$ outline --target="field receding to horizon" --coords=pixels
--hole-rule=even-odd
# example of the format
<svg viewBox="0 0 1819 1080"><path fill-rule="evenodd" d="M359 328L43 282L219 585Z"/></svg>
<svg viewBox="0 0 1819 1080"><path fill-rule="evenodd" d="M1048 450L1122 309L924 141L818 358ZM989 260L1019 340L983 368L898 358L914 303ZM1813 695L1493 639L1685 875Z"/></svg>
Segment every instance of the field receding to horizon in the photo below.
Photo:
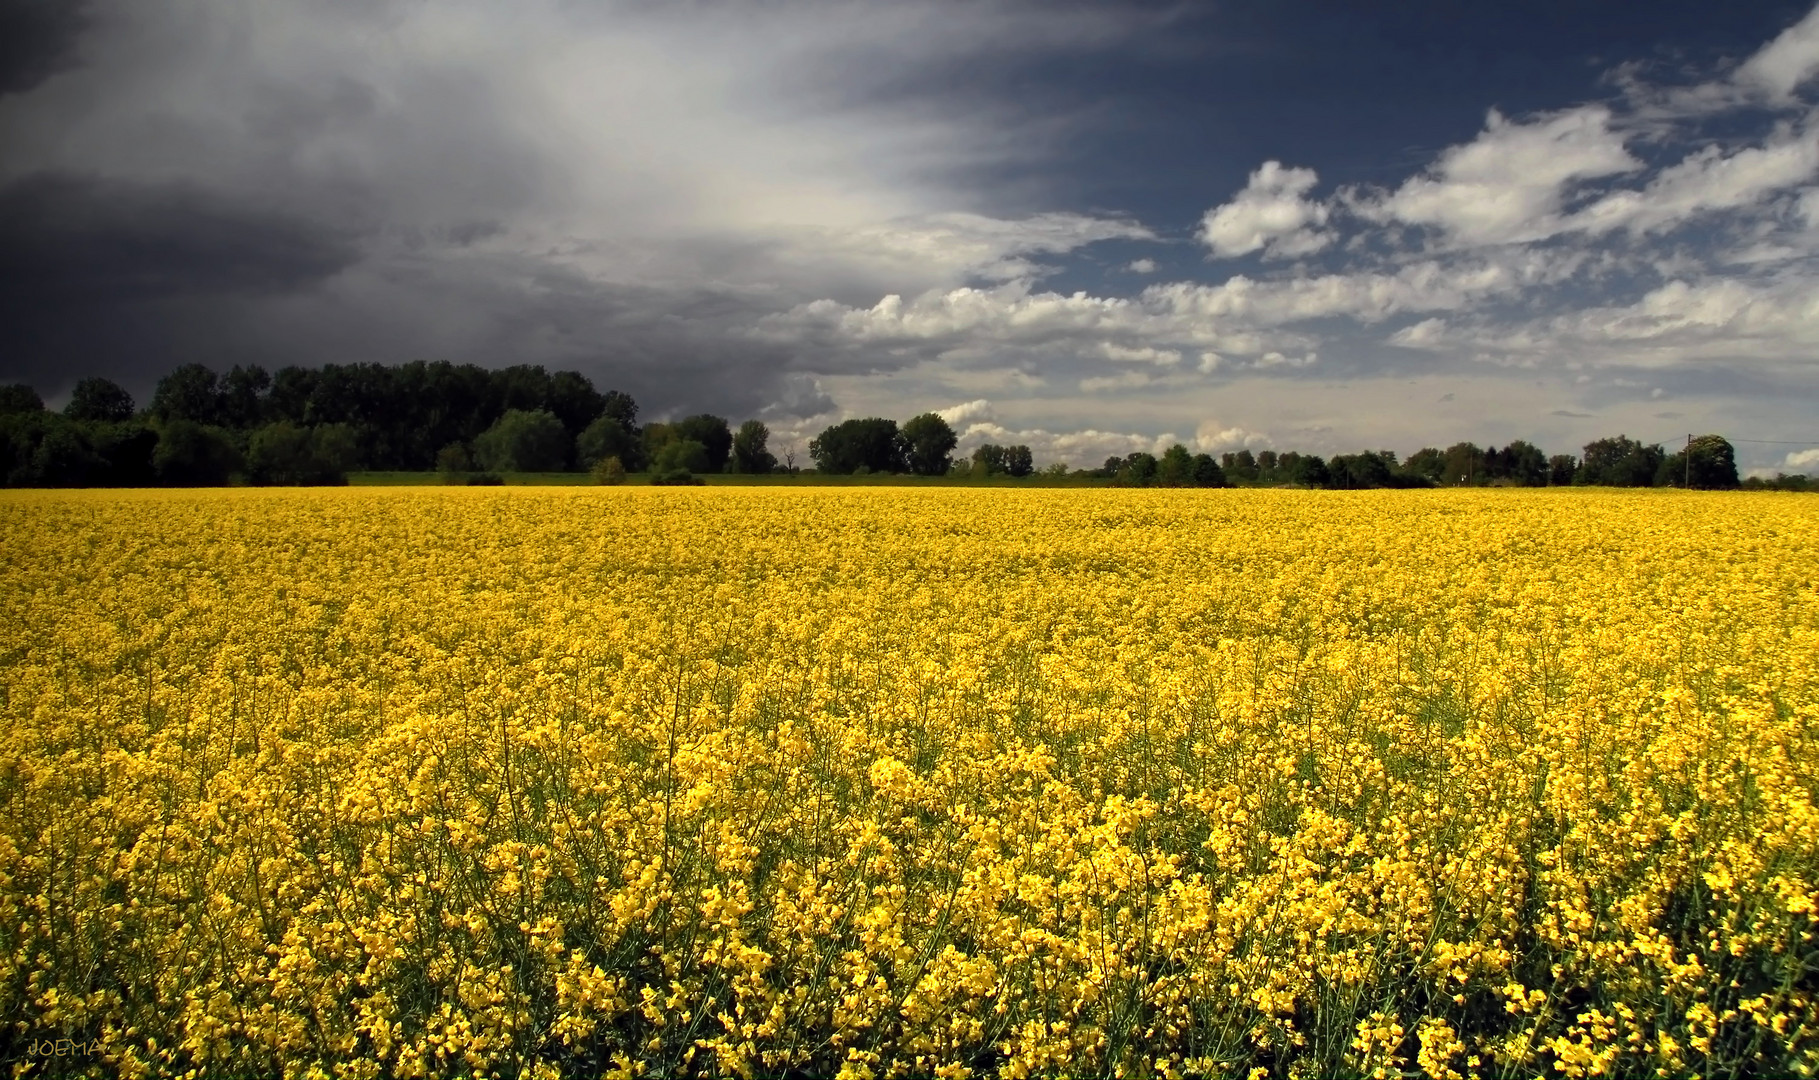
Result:
<svg viewBox="0 0 1819 1080"><path fill-rule="evenodd" d="M1435 491L814 489L555 487L4 492L0 510L0 1059L35 1076L1272 1076L1793 1075L1819 1064L1819 504L1793 495L1582 490Z"/></svg>

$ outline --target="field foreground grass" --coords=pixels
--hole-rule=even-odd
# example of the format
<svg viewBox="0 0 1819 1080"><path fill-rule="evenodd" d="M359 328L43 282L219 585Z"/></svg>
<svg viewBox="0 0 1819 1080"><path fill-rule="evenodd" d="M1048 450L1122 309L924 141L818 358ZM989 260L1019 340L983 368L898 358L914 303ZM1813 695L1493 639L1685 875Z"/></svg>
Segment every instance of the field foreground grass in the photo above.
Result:
<svg viewBox="0 0 1819 1080"><path fill-rule="evenodd" d="M1792 496L1576 490L1451 492L807 490L544 487L4 493L0 505L0 1053L28 1075L561 1076L1793 1075L1818 1065L1819 508Z"/></svg>

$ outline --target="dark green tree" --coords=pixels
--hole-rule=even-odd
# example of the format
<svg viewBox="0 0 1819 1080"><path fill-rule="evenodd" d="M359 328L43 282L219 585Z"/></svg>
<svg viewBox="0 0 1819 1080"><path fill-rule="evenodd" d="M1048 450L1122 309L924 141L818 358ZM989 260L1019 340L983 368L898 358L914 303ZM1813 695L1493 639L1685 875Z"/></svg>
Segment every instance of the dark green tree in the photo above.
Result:
<svg viewBox="0 0 1819 1080"><path fill-rule="evenodd" d="M630 395L612 389L603 395L602 415L616 420L629 431L637 431L638 405Z"/></svg>
<svg viewBox="0 0 1819 1080"><path fill-rule="evenodd" d="M1548 483L1553 486L1567 486L1573 484L1578 467L1577 459L1570 455L1554 455L1548 461Z"/></svg>
<svg viewBox="0 0 1819 1080"><path fill-rule="evenodd" d="M733 437L727 419L707 414L699 414L683 418L670 425L678 439L697 442L703 446L707 454L706 468L697 471L719 473L724 471L731 452Z"/></svg>
<svg viewBox="0 0 1819 1080"><path fill-rule="evenodd" d="M863 467L874 473L895 473L908 471L896 422L885 418L850 419L826 429L810 442L808 450L820 472L848 476Z"/></svg>
<svg viewBox="0 0 1819 1080"><path fill-rule="evenodd" d="M64 416L76 421L117 423L131 420L135 411L135 403L130 393L115 383L105 378L89 377L76 382L71 399L64 409Z"/></svg>
<svg viewBox="0 0 1819 1080"><path fill-rule="evenodd" d="M576 455L579 466L584 469L590 469L608 457L617 457L624 468L640 472L644 464L643 441L633 430L627 428L619 418L603 414L590 424L576 440Z"/></svg>
<svg viewBox="0 0 1819 1080"><path fill-rule="evenodd" d="M1354 455L1337 455L1327 463L1330 486L1342 489L1364 489L1388 487L1392 480L1392 470L1386 462L1374 452L1364 451Z"/></svg>
<svg viewBox="0 0 1819 1080"><path fill-rule="evenodd" d="M498 407L502 413L516 410L525 412L548 411L551 400L551 377L541 365L516 365L491 372L493 387Z"/></svg>
<svg viewBox="0 0 1819 1080"><path fill-rule="evenodd" d="M1290 476L1294 482L1310 488L1328 487L1332 479L1325 461L1317 455L1298 455Z"/></svg>
<svg viewBox="0 0 1819 1080"><path fill-rule="evenodd" d="M1471 442L1458 442L1447 448L1442 455L1443 467L1440 482L1447 486L1473 485L1485 482L1488 478L1484 451Z"/></svg>
<svg viewBox="0 0 1819 1080"><path fill-rule="evenodd" d="M549 380L548 407L563 424L572 437L577 436L604 413L607 401L586 376L574 371L557 371Z"/></svg>
<svg viewBox="0 0 1819 1080"><path fill-rule="evenodd" d="M1131 486L1151 486L1156 483L1159 470L1159 463L1155 455L1139 451L1126 456L1115 482Z"/></svg>
<svg viewBox="0 0 1819 1080"><path fill-rule="evenodd" d="M1432 482L1441 482L1446 476L1446 463L1444 454L1436 448L1424 447L1411 455L1402 464L1401 471L1406 474L1423 478Z"/></svg>
<svg viewBox="0 0 1819 1080"><path fill-rule="evenodd" d="M911 418L902 425L900 432L905 448L904 455L911 472L924 476L939 476L948 472L951 464L950 455L959 441L950 424L937 413L929 412Z"/></svg>
<svg viewBox="0 0 1819 1080"><path fill-rule="evenodd" d="M44 411L44 403L35 389L27 384L11 384L0 387L0 415L7 415L23 413L35 413Z"/></svg>
<svg viewBox="0 0 1819 1080"><path fill-rule="evenodd" d="M1517 440L1510 443L1499 455L1499 474L1521 486L1545 486L1549 479L1549 465L1547 457L1539 448L1523 440Z"/></svg>
<svg viewBox="0 0 1819 1080"><path fill-rule="evenodd" d="M531 411L513 409L507 411L496 423L474 441L474 455L482 467L493 472L542 472L563 470L571 450L567 431L553 413L546 410Z"/></svg>
<svg viewBox="0 0 1819 1080"><path fill-rule="evenodd" d="M1165 487L1180 487L1191 486L1193 479L1193 456L1183 444L1175 443L1166 450L1159 460L1156 479L1158 484Z"/></svg>
<svg viewBox="0 0 1819 1080"><path fill-rule="evenodd" d="M346 476L334 443L335 435L328 427L317 429L303 428L289 421L279 421L260 428L250 435L245 461L246 476L253 484L288 486L345 484Z"/></svg>
<svg viewBox="0 0 1819 1080"><path fill-rule="evenodd" d="M1260 477L1260 467L1258 458L1247 448L1228 455L1232 460L1226 470L1234 479L1249 482L1256 482Z"/></svg>
<svg viewBox="0 0 1819 1080"><path fill-rule="evenodd" d="M1006 448L995 444L985 444L975 449L971 457L972 465L971 471L974 476L984 478L1006 474L1008 470Z"/></svg>
<svg viewBox="0 0 1819 1080"><path fill-rule="evenodd" d="M244 430L260 427L265 421L267 396L272 384L272 377L263 367L256 365L244 367L237 365L219 380L217 422L227 427Z"/></svg>
<svg viewBox="0 0 1819 1080"><path fill-rule="evenodd" d="M1740 486L1733 446L1720 435L1705 435L1691 440L1687 447L1666 457L1658 469L1657 484L1661 486L1686 487L1710 490L1731 490Z"/></svg>
<svg viewBox="0 0 1819 1080"><path fill-rule="evenodd" d="M1574 483L1601 486L1646 487L1654 484L1666 453L1659 445L1647 446L1620 434L1616 437L1598 440L1585 446Z"/></svg>
<svg viewBox="0 0 1819 1080"><path fill-rule="evenodd" d="M466 445L457 441L445 445L438 453L436 463L437 470L445 475L470 472L474 467L471 455Z"/></svg>
<svg viewBox="0 0 1819 1080"><path fill-rule="evenodd" d="M213 370L201 364L191 363L180 366L158 382L149 411L159 421L188 421L194 424L206 426L217 424L221 409L218 378Z"/></svg>
<svg viewBox="0 0 1819 1080"><path fill-rule="evenodd" d="M1226 476L1219 463L1208 454L1203 453L1193 456L1192 477L1194 485L1199 487L1220 488L1227 486ZM1255 467L1253 462L1253 472Z"/></svg>
<svg viewBox="0 0 1819 1080"><path fill-rule="evenodd" d="M1014 478L1022 478L1030 476L1034 471L1033 454L1028 446L1020 444L1005 448L1004 455L1004 467L1007 474Z"/></svg>
<svg viewBox="0 0 1819 1080"><path fill-rule="evenodd" d="M711 471L708 448L698 441L691 439L673 439L664 444L653 461L652 470L653 475L666 475L679 472L699 474Z"/></svg>
<svg viewBox="0 0 1819 1080"><path fill-rule="evenodd" d="M777 464L776 458L768 449L769 428L754 418L743 423L733 438L730 465L732 471L744 474L763 475L773 471Z"/></svg>
<svg viewBox="0 0 1819 1080"><path fill-rule="evenodd" d="M185 419L171 419L159 427L159 438L152 455L152 465L160 483L171 486L223 486L241 465L241 455L226 429Z"/></svg>
<svg viewBox="0 0 1819 1080"><path fill-rule="evenodd" d="M138 419L117 422L85 422L80 424L95 452L106 464L104 469L90 480L96 486L117 487L139 487L153 484L157 479L152 461L158 442L158 433L150 424Z"/></svg>

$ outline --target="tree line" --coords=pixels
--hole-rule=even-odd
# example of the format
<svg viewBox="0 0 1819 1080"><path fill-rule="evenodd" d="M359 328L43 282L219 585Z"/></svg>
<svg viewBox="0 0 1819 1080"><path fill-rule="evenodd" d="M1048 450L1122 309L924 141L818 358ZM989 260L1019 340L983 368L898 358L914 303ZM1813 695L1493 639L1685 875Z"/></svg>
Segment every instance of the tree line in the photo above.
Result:
<svg viewBox="0 0 1819 1080"><path fill-rule="evenodd" d="M793 454L780 461L768 446L769 428L755 418L735 427L711 413L640 425L636 400L622 391L597 389L584 374L529 365L492 369L435 361L401 365L355 364L267 371L254 364L219 373L201 364L184 364L161 379L144 409L118 384L98 376L80 380L62 412L48 411L34 388L20 384L0 388L0 476L8 486L104 486L343 483L349 471L441 471L452 479L484 479L508 472L592 471L605 483L646 472L654 483L695 483L702 474L798 472ZM1419 450L1405 459L1383 450L1323 457L1291 451L1234 451L1217 458L1175 444L1159 455L1141 452L1108 458L1100 468L1071 470L1058 461L1040 470L1043 476L1135 486L1205 487L1279 485L1340 489L1477 485L1560 485L1812 488L1805 475L1739 482L1731 443L1714 434L1673 452L1620 435L1588 443L1580 456L1547 454L1525 440L1485 449L1468 442ZM903 422L870 416L827 426L807 447L814 468L821 473L1025 478L1038 472L1029 446L987 444L956 458L957 434L945 419L930 411Z"/></svg>
<svg viewBox="0 0 1819 1080"><path fill-rule="evenodd" d="M106 378L82 378L62 412L49 412L35 389L22 384L0 387L0 475L8 486L220 485L236 479L255 484L343 484L348 471L541 472L614 468L622 474L654 469L664 474L734 471L767 472L777 467L766 426L754 419L734 431L723 418L700 414L667 423L638 423L638 403L626 392L597 389L585 375L526 364L492 371L475 365L417 362L398 366L368 364L286 367L272 374L257 366L236 366L223 375L201 364L185 364L158 381L149 404L141 409L127 390Z"/></svg>

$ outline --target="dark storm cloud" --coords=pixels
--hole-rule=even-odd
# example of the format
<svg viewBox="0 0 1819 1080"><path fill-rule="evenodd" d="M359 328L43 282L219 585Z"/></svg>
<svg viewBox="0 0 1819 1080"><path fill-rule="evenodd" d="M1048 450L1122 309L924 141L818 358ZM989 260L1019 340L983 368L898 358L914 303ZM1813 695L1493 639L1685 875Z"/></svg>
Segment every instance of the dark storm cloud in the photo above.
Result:
<svg viewBox="0 0 1819 1080"><path fill-rule="evenodd" d="M313 286L354 263L360 252L347 233L206 192L190 184L152 184L41 172L0 187L0 309L9 328L8 367L26 376L60 382L74 368L119 371L122 357L143 354L163 338L162 326L173 310L222 300L283 294Z"/></svg>
<svg viewBox="0 0 1819 1080"><path fill-rule="evenodd" d="M77 44L88 24L87 3L76 0L0 0L0 95L28 91L52 75L78 63Z"/></svg>
<svg viewBox="0 0 1819 1080"><path fill-rule="evenodd" d="M224 200L188 184L150 184L57 174L35 174L0 188L0 286L12 301L28 307L92 309L156 298L198 294L245 294L289 291L319 281L355 261L359 251L346 233L239 202Z"/></svg>

